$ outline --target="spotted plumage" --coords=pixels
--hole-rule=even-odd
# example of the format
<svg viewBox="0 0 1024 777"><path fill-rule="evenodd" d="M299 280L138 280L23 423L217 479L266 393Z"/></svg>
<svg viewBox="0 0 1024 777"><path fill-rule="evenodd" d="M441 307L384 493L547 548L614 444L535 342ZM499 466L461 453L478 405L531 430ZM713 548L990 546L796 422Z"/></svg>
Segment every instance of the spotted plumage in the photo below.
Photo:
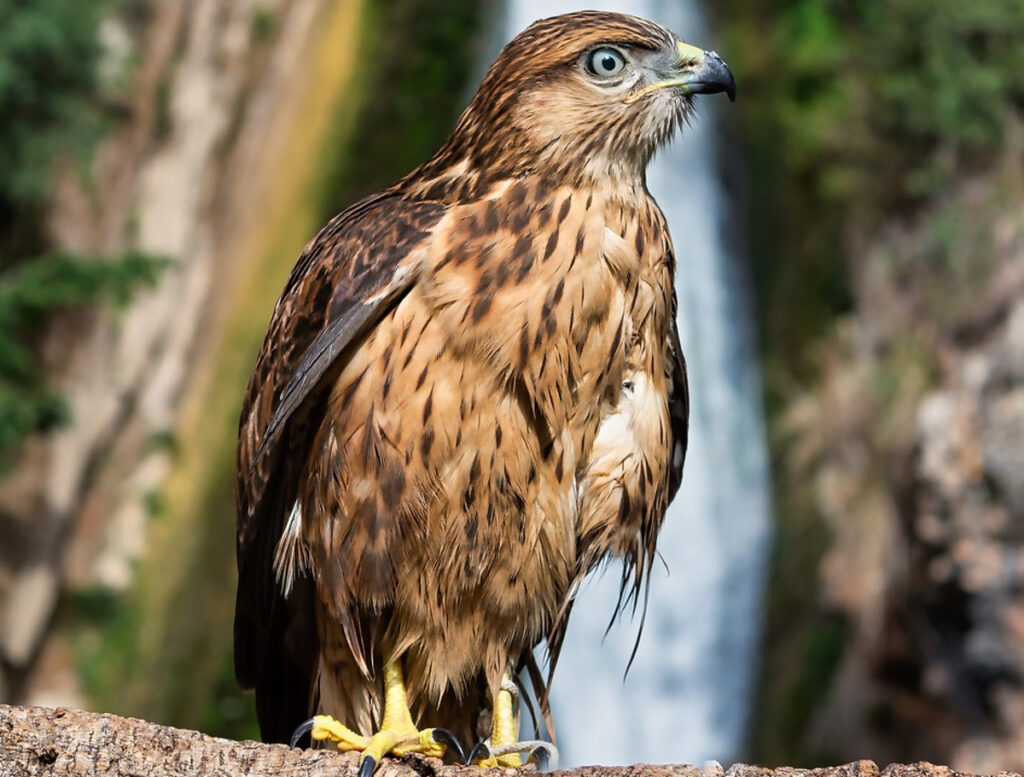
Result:
<svg viewBox="0 0 1024 777"><path fill-rule="evenodd" d="M625 558L624 596L637 596L647 578L667 504L679 485L686 444L688 402L685 369L675 324L674 255L664 218L645 187L644 169L651 155L689 113L693 92L731 90L719 71L701 81L710 65L683 61L688 50L669 30L632 16L587 12L538 21L504 49L444 146L432 159L387 190L358 203L336 217L305 247L277 304L244 401L238 447L238 592L235 657L239 681L254 688L264 738L284 741L299 722L318 708L368 735L381 722L383 663L401 661L412 705L421 718L471 738L504 676L530 664L533 647L546 639L554 659L581 578L609 555ZM589 58L611 46L631 67L618 80L592 73ZM695 74L689 82L655 82L676 73Z"/></svg>

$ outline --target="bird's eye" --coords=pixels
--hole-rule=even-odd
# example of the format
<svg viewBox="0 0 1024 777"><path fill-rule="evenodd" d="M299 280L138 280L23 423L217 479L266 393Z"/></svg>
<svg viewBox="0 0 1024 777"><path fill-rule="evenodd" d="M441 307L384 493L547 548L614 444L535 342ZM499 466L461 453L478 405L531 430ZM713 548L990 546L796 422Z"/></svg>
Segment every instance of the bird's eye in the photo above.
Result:
<svg viewBox="0 0 1024 777"><path fill-rule="evenodd" d="M590 74L601 77L609 77L619 75L626 67L626 58L618 50L608 47L601 47L590 52L586 60L586 69Z"/></svg>

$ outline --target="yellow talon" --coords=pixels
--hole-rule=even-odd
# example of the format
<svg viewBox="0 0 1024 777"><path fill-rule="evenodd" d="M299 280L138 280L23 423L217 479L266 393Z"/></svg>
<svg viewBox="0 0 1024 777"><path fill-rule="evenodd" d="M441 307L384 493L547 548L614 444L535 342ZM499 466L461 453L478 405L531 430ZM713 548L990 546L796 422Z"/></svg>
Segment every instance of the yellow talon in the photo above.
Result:
<svg viewBox="0 0 1024 777"><path fill-rule="evenodd" d="M435 729L418 730L413 722L409 708L400 664L396 661L387 663L384 669L385 695L382 728L371 737L360 735L327 715L314 716L311 738L318 741L330 740L336 743L340 751L361 751L360 764L360 776L366 777L373 772L383 757L390 754L400 756L410 753L418 753L433 757L442 757L446 751L445 741L451 742L458 750L458 745L446 731L442 736L435 736Z"/></svg>

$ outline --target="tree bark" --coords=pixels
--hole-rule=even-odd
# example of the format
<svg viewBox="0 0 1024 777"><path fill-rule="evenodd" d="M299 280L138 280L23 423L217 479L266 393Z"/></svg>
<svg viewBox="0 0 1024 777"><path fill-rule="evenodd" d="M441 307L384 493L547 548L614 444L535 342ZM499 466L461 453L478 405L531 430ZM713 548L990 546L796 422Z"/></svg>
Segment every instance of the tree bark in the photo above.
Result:
<svg viewBox="0 0 1024 777"><path fill-rule="evenodd" d="M240 777L244 775L270 775L274 777L357 777L357 754L322 750L298 750L279 745L232 741L130 718L59 708L0 706L0 777L50 777L106 775L112 777ZM774 770L737 764L724 771L716 763L703 768L688 766L585 767L561 773L575 777L970 777L943 766L927 764L892 765L881 771L872 761L861 761L842 766L811 770L780 768ZM479 777L483 772L477 768L443 765L439 760L415 756L384 760L376 773L378 777ZM999 777L1021 777L1013 773L1002 772Z"/></svg>

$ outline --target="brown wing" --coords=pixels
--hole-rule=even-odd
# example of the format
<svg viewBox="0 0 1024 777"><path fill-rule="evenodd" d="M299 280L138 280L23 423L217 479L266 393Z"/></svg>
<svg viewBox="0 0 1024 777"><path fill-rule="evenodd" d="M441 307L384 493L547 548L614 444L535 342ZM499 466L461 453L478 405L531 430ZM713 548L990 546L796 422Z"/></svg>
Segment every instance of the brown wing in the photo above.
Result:
<svg viewBox="0 0 1024 777"><path fill-rule="evenodd" d="M303 466L323 411L326 387L345 361L346 355L403 296L416 280L416 249L424 243L443 212L443 206L433 202L412 202L391 191L369 197L336 217L309 243L295 266L276 307L243 402L236 465L238 587L234 629L234 659L237 679L243 687L255 687L257 711L263 738L268 741L287 741L294 728L310 713L318 649L310 578L300 577L285 598L271 568L275 549L295 500Z"/></svg>
<svg viewBox="0 0 1024 777"><path fill-rule="evenodd" d="M680 487L688 444L688 427L690 403L687 372L685 359L680 343L676 321L673 316L669 337L668 359L669 363L669 394L668 398L671 429L671 450L672 460L669 487L669 500L673 498Z"/></svg>

